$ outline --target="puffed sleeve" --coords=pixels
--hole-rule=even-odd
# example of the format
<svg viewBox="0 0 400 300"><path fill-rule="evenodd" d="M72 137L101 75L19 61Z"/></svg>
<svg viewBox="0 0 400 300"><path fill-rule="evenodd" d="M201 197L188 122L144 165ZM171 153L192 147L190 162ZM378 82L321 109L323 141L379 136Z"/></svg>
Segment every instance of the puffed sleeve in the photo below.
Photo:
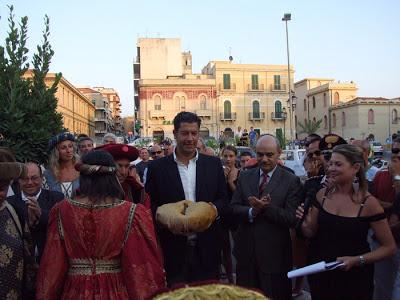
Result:
<svg viewBox="0 0 400 300"><path fill-rule="evenodd" d="M50 211L49 224L47 235L47 240L39 269L36 288L36 300L47 299L58 299L61 293L68 267L68 264L62 237L63 233L60 209L60 202Z"/></svg>
<svg viewBox="0 0 400 300"><path fill-rule="evenodd" d="M132 206L129 219L126 238L122 253L122 269L123 275L130 299L135 299L139 300L148 298L158 290L166 286L165 275L162 258L161 251L158 245L150 210L146 209L143 205L138 204Z"/></svg>

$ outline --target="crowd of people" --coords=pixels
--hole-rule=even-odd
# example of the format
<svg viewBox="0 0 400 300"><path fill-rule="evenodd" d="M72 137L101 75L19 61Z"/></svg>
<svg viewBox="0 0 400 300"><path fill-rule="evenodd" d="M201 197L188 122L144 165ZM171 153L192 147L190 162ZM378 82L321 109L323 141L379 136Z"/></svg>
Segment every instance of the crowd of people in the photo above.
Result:
<svg viewBox="0 0 400 300"><path fill-rule="evenodd" d="M181 112L174 119L174 142L167 139L146 149L117 143L114 134L105 135L101 146L95 147L90 137L61 133L50 139L48 163L45 167L32 162L17 163L11 149L0 148L0 299L148 299L160 292L180 285L219 280L258 290L271 299L291 299L301 294L307 284L313 299L400 299L399 253L396 243L400 238L400 139L393 142L390 169L381 172L369 164L369 142L353 139L350 144L334 133L323 137L313 134L307 137L304 165L308 178L303 182L280 161L281 145L275 136L268 134L258 136L252 128L245 137L256 152L256 158L249 152L238 153L234 146L224 146L218 154L199 138L200 119L195 113ZM321 261L340 261L340 268L291 281L287 275L288 271ZM166 207L171 212L165 216Z"/></svg>

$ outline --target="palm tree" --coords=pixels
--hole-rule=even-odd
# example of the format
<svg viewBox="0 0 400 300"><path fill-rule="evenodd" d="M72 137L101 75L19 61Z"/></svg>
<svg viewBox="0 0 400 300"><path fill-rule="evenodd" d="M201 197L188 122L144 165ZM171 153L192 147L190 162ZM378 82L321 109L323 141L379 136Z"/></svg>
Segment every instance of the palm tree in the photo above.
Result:
<svg viewBox="0 0 400 300"><path fill-rule="evenodd" d="M303 124L300 122L299 121L298 125L301 129L299 132L299 134L305 133L308 134L312 134L317 132L321 125L322 121L322 119L321 119L317 121L307 120L306 119L304 124Z"/></svg>

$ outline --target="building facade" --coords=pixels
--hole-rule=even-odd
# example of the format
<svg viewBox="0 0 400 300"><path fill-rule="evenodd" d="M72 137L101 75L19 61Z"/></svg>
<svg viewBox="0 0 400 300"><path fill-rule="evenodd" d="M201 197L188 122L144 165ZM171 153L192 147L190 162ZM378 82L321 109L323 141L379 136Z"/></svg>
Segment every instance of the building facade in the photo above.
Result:
<svg viewBox="0 0 400 300"><path fill-rule="evenodd" d="M290 138L290 125L288 105L288 91L289 93L287 66L283 65L236 64L231 61L211 61L203 68L202 73L212 77L215 81L217 96L217 112L216 110L218 132L223 131L235 131L239 126L243 129L249 130L252 127L261 134L267 133L284 136L288 139ZM291 77L292 79L295 71L291 67Z"/></svg>
<svg viewBox="0 0 400 300"><path fill-rule="evenodd" d="M348 102L356 98L357 94L357 86L353 82L345 83L335 82L334 79L320 78L307 78L294 83L294 89L297 100L295 121L297 136L299 138L304 138L307 134L301 132L301 127L298 123L304 124L309 121L316 122L321 120L321 124L316 133L320 135L324 135L333 131L333 119L332 110L336 105Z"/></svg>
<svg viewBox="0 0 400 300"><path fill-rule="evenodd" d="M62 77L57 87L56 97L58 101L57 107L57 111L63 115L63 125L67 130L76 134L85 134L92 137L95 135L94 128L95 130L94 118L95 108L94 104L64 77ZM54 83L56 75L55 73L48 73L45 79L46 86L50 86Z"/></svg>

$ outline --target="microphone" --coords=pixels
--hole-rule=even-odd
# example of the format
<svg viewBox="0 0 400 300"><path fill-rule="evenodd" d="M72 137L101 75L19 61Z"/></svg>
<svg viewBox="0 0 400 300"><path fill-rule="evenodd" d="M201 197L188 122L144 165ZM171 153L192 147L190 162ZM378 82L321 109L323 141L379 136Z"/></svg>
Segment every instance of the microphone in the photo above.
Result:
<svg viewBox="0 0 400 300"><path fill-rule="evenodd" d="M302 218L298 220L297 221L295 228L298 229L300 229L302 224L303 223L306 216L307 215L310 208L318 190L315 188L310 188L306 193L305 199L304 202L304 214Z"/></svg>

